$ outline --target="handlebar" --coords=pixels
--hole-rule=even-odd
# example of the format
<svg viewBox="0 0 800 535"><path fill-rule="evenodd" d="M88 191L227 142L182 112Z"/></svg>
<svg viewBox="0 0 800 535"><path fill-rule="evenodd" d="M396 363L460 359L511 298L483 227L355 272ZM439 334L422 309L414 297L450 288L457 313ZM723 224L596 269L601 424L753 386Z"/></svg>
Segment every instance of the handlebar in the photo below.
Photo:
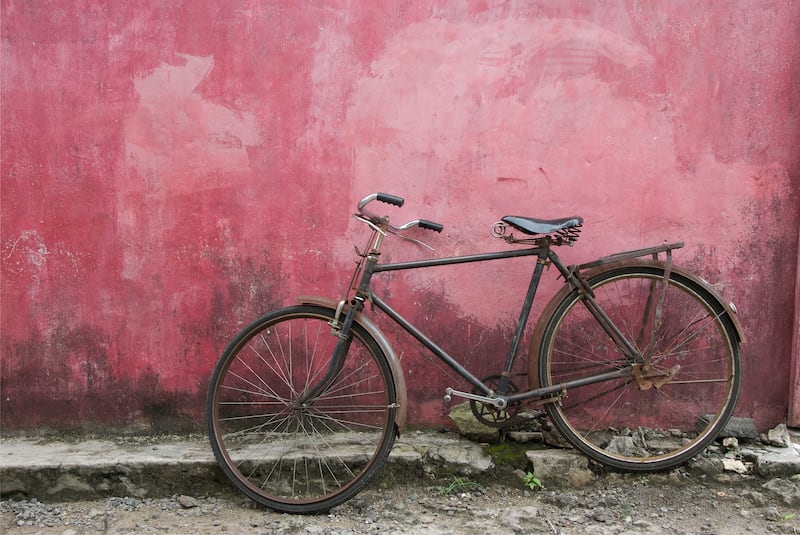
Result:
<svg viewBox="0 0 800 535"><path fill-rule="evenodd" d="M388 217L379 216L365 209L366 205L375 200L402 208L405 201L403 197L385 193L378 192L365 196L358 204L358 215L369 221L390 231L395 232L406 230L415 226L441 233L444 226L438 223L423 219L412 220L400 226L391 225L388 221Z"/></svg>

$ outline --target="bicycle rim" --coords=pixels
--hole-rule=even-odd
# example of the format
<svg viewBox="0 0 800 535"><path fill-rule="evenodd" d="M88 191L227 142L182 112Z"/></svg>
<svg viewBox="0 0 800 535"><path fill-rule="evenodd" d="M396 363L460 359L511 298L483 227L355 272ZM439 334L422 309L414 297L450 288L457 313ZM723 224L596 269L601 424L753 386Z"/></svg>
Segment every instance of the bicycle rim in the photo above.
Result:
<svg viewBox="0 0 800 535"><path fill-rule="evenodd" d="M552 421L572 445L601 463L626 470L659 470L676 466L702 451L724 426L732 414L738 393L740 378L740 361L737 336L729 317L714 296L690 278L673 271L665 288L665 270L662 266L641 264L607 269L591 277L589 283L597 303L640 353L651 356L652 369L634 368L632 376L570 389L559 401L546 406ZM539 378L543 386L550 386L609 371L630 367L630 360L611 339L583 304L580 293L574 289L556 306L544 332L539 348Z"/></svg>
<svg viewBox="0 0 800 535"><path fill-rule="evenodd" d="M327 389L315 399L301 406L295 402L320 383L327 370L338 338L329 324L334 311L314 306L299 306L275 312L258 320L242 331L223 354L212 377L207 404L209 435L216 458L226 474L241 491L262 505L284 512L309 513L324 511L347 500L361 490L382 465L389 453L395 437L396 396L392 375L385 357L373 339L358 325L353 324L353 338L343 366Z"/></svg>

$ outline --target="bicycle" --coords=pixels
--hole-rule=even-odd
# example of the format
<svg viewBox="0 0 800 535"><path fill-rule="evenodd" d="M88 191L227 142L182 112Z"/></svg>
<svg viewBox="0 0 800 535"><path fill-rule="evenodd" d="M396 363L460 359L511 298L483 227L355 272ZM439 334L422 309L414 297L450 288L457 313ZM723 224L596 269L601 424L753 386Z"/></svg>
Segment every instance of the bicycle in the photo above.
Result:
<svg viewBox="0 0 800 535"><path fill-rule="evenodd" d="M406 420L407 396L402 368L389 340L365 314L366 303L381 311L473 387L471 392L446 389L445 402L457 397L468 400L477 419L499 429L516 423L524 403L542 404L552 425L578 450L608 467L629 471L662 470L679 465L702 451L720 433L734 410L741 378L739 346L742 336L735 309L705 281L673 265L672 251L683 246L682 242L619 253L580 265L564 266L554 248L576 243L583 222L580 216L550 220L507 215L492 227L492 235L511 245L526 246L494 252L393 263L380 263L381 249L388 234L427 245L403 233L415 227L441 232L441 224L418 218L398 227L366 208L374 200L402 207L402 197L377 192L361 199L355 218L370 228L367 248L357 252L358 261L345 297L339 300L314 297L299 297L299 304L270 312L243 329L223 352L212 374L207 398L208 432L216 460L237 488L256 502L279 511L294 513L323 512L349 499L362 490L383 465ZM485 379L478 378L387 303L371 287L373 276L380 273L514 258L532 256L535 264L502 371ZM521 392L512 380L512 370L544 268L554 266L565 284L548 303L535 327L528 353L529 388Z"/></svg>

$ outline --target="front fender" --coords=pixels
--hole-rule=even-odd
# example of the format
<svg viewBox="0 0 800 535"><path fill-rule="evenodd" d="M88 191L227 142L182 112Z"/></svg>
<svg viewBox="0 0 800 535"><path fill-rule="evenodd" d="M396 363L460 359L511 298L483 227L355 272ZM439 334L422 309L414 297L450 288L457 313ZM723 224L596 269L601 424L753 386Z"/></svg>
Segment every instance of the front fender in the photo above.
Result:
<svg viewBox="0 0 800 535"><path fill-rule="evenodd" d="M371 335L384 353L389 364L395 384L398 407L395 419L398 433L404 428L407 415L407 391L403 371L395 352L385 335L369 318L360 313L355 316L355 321ZM301 296L296 299L302 304L322 306L336 310L339 302L333 299L317 296Z"/></svg>

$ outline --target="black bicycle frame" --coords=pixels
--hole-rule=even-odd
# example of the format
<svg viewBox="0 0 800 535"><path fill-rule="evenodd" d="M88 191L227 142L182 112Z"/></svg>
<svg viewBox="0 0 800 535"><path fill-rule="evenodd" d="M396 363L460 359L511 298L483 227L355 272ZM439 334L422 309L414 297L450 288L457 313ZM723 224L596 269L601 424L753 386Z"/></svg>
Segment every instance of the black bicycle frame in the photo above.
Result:
<svg viewBox="0 0 800 535"><path fill-rule="evenodd" d="M538 259L535 267L506 359L499 387L502 391L507 385L525 327L548 253L548 248L537 247L526 249L425 260L374 265L372 273L479 262L537 255ZM455 371L483 393L488 395L493 391L472 374L451 356L379 297L372 293L371 297L374 304Z"/></svg>
<svg viewBox="0 0 800 535"><path fill-rule="evenodd" d="M504 389L508 382L524 332L544 267L553 263L568 283L586 285L574 271L567 268L549 246L531 248L406 262L379 264L377 255L368 255L357 293L363 295L447 365L485 395L494 395L494 390L490 388L376 294L369 289L372 275L376 273L498 260L536 255L537 261L521 310L502 373L499 389ZM557 385L539 388L503 397L508 403L535 398L544 399L573 388L622 377L631 376L631 368L627 367L618 370ZM631 362L639 357L636 350L594 301L593 297L588 292L584 297L584 302L590 311L615 343L625 350L630 357Z"/></svg>

